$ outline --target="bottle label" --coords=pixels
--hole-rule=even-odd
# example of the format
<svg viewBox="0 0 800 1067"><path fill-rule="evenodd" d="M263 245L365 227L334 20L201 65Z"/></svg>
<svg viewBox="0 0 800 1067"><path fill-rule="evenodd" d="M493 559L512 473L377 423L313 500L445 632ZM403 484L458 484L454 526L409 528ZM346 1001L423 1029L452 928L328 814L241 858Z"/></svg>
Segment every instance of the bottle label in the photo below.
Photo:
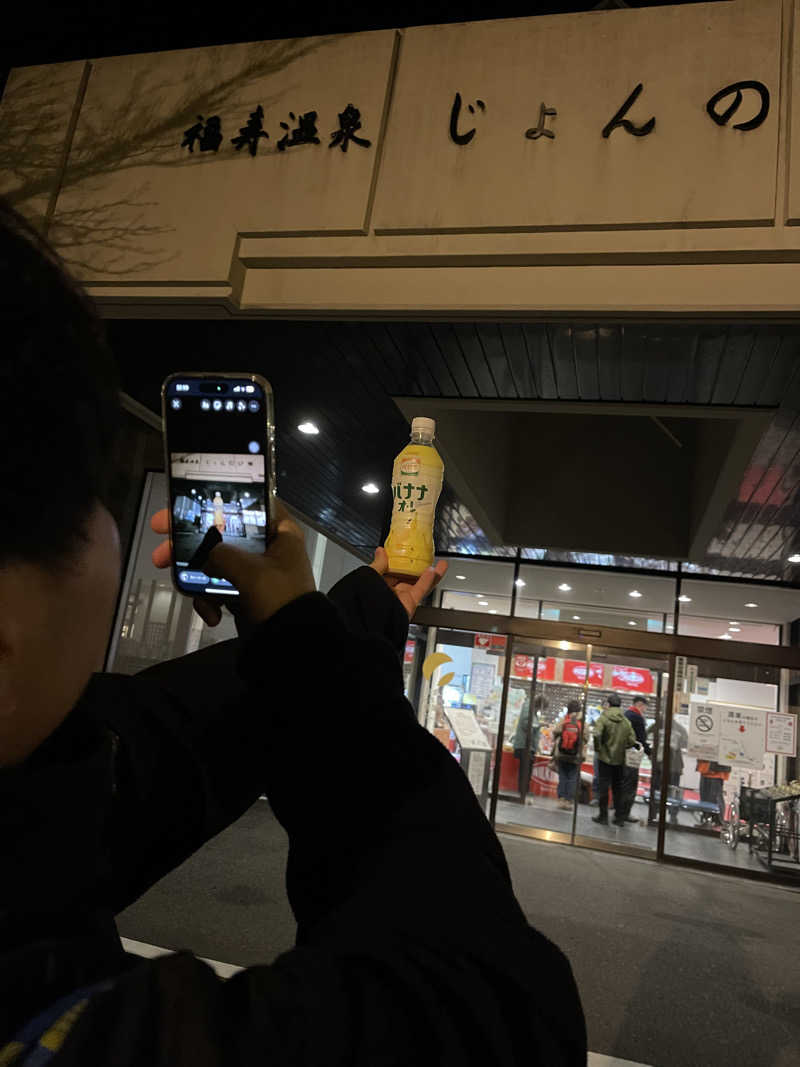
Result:
<svg viewBox="0 0 800 1067"><path fill-rule="evenodd" d="M433 526L435 507L442 487L443 473L440 467L426 464L415 455L395 461L392 483L393 499L393 518L395 526L417 526L431 530Z"/></svg>

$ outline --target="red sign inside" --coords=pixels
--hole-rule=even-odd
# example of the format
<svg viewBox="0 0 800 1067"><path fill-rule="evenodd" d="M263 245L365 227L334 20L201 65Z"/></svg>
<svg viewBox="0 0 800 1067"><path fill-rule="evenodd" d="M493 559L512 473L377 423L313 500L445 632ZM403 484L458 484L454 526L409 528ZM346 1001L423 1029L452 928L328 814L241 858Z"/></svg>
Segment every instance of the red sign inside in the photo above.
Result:
<svg viewBox="0 0 800 1067"><path fill-rule="evenodd" d="M652 694L654 690L654 679L651 671L647 669L622 666L612 666L612 688L641 693Z"/></svg>
<svg viewBox="0 0 800 1067"><path fill-rule="evenodd" d="M511 673L516 678L533 680L534 657L523 654L514 654ZM537 681L555 681L555 659L550 657L538 659L537 670Z"/></svg>
<svg viewBox="0 0 800 1067"><path fill-rule="evenodd" d="M414 660L414 655L416 644L415 639L408 639L405 645L404 658L404 664L412 664Z"/></svg>
<svg viewBox="0 0 800 1067"><path fill-rule="evenodd" d="M491 653L501 654L505 651L506 645L506 637L502 635L485 634L481 633L474 636L474 647L479 648Z"/></svg>
<svg viewBox="0 0 800 1067"><path fill-rule="evenodd" d="M586 663L583 661L574 661L566 660L563 664L563 682L583 685L586 680ZM604 682L604 664L590 664L589 683L590 685L602 687Z"/></svg>

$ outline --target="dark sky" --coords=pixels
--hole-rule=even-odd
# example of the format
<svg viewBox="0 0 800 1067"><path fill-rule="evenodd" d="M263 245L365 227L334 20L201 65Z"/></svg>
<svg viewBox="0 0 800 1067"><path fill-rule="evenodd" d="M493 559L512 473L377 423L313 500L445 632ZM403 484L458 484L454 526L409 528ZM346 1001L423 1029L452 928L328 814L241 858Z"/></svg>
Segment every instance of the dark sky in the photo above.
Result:
<svg viewBox="0 0 800 1067"><path fill-rule="evenodd" d="M13 20L7 16L2 25L2 51L0 61L0 85L4 85L8 67L145 51L155 51L234 42L450 22L586 11L600 6L640 8L665 5L676 0L626 0L624 5L612 0L487 0L389 0L383 3L367 3L363 0L324 2L317 0L271 4L258 0L210 5L177 3L172 0L139 0L135 3L112 0L31 0L15 3ZM701 0L677 0L686 3Z"/></svg>

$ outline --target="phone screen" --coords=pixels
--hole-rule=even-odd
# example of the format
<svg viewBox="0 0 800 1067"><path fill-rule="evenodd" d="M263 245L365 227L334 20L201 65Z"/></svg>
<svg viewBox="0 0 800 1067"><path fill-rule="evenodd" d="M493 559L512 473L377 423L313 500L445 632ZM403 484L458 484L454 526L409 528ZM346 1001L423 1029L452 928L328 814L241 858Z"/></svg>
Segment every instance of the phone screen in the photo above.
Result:
<svg viewBox="0 0 800 1067"><path fill-rule="evenodd" d="M189 564L211 526L216 526L224 541L248 552L264 554L269 531L272 484L272 394L268 383L249 374L237 377L174 375L166 380L162 391L172 539L174 556L173 575L177 589L187 594L232 597L239 593L227 580L212 578Z"/></svg>

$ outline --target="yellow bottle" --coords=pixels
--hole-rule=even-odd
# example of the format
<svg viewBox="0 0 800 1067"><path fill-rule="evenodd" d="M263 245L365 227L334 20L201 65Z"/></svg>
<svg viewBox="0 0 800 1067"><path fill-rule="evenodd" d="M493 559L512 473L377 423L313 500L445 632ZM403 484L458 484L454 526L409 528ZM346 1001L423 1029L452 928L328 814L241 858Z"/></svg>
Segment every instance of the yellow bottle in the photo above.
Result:
<svg viewBox="0 0 800 1067"><path fill-rule="evenodd" d="M390 531L385 544L389 565L389 573L396 576L415 578L420 576L426 568L433 564L434 554L433 531L436 504L442 487L444 464L432 443L435 435L435 420L419 417L412 420L410 442L395 459L392 477L393 509Z"/></svg>

